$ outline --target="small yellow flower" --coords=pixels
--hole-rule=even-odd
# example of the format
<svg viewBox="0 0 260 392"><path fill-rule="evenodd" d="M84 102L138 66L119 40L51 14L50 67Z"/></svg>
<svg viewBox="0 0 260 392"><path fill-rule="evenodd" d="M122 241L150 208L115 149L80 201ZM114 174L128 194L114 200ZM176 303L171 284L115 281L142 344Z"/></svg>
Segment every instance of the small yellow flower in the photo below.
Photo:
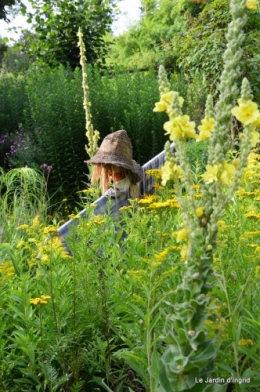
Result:
<svg viewBox="0 0 260 392"><path fill-rule="evenodd" d="M34 238L28 238L28 242L31 243L35 243L35 245L38 241Z"/></svg>
<svg viewBox="0 0 260 392"><path fill-rule="evenodd" d="M260 274L260 266L257 266L255 269L255 274L257 278Z"/></svg>
<svg viewBox="0 0 260 392"><path fill-rule="evenodd" d="M235 172L235 166L233 164L229 164L226 162L224 162L222 173L220 175L220 180L223 184L228 185L229 185L231 181L234 176Z"/></svg>
<svg viewBox="0 0 260 392"><path fill-rule="evenodd" d="M34 305L37 305L40 301L42 299L38 298L32 298L31 300L30 298L30 303Z"/></svg>
<svg viewBox="0 0 260 392"><path fill-rule="evenodd" d="M50 299L52 297L48 295L41 295L41 298L44 300Z"/></svg>
<svg viewBox="0 0 260 392"><path fill-rule="evenodd" d="M26 244L26 242L22 240L16 245L17 250L18 249L25 246Z"/></svg>
<svg viewBox="0 0 260 392"><path fill-rule="evenodd" d="M49 227L44 228L43 233L47 235L47 234L56 233L57 233L57 228L56 228L52 226L47 226Z"/></svg>
<svg viewBox="0 0 260 392"><path fill-rule="evenodd" d="M245 216L247 218L260 219L260 215L253 212L248 212L250 213L246 213Z"/></svg>
<svg viewBox="0 0 260 392"><path fill-rule="evenodd" d="M166 111L167 107L166 103L161 101L156 103L155 102L155 106L153 110L155 112L162 112Z"/></svg>
<svg viewBox="0 0 260 392"><path fill-rule="evenodd" d="M41 295L41 297L35 298L30 299L30 303L34 305L43 304L47 304L48 302L47 300L51 298L50 296L46 295Z"/></svg>
<svg viewBox="0 0 260 392"><path fill-rule="evenodd" d="M252 125L256 128L260 128L260 112L259 114L255 119L252 124L254 124Z"/></svg>
<svg viewBox="0 0 260 392"><path fill-rule="evenodd" d="M19 226L15 229L18 230L22 230L22 229L26 230L30 227L26 224L23 224Z"/></svg>
<svg viewBox="0 0 260 392"><path fill-rule="evenodd" d="M41 254L41 261L45 262L49 262L50 260L49 256L47 254L43 254L42 256Z"/></svg>
<svg viewBox="0 0 260 392"><path fill-rule="evenodd" d="M11 261L6 261L0 265L0 272L3 276L4 275L8 277L15 275L15 271Z"/></svg>
<svg viewBox="0 0 260 392"><path fill-rule="evenodd" d="M188 254L188 247L187 245L183 245L181 248L180 254L181 256L181 261L186 261Z"/></svg>
<svg viewBox="0 0 260 392"><path fill-rule="evenodd" d="M238 346L251 346L253 345L253 341L250 339L241 339L240 341L239 339Z"/></svg>
<svg viewBox="0 0 260 392"><path fill-rule="evenodd" d="M257 0L246 0L246 7L251 10L256 10L258 5L258 4Z"/></svg>
<svg viewBox="0 0 260 392"><path fill-rule="evenodd" d="M196 139L197 143L199 141L205 140L210 137L212 133L214 128L215 120L212 118L206 118L201 120L202 124L198 128L200 132L199 136Z"/></svg>
<svg viewBox="0 0 260 392"><path fill-rule="evenodd" d="M178 178L182 178L182 174L180 166L168 161L166 161L166 162L162 168L162 179L161 183L164 187L168 181L174 179L174 178L176 174Z"/></svg>
<svg viewBox="0 0 260 392"><path fill-rule="evenodd" d="M253 231L251 232L247 231L243 234L247 237L250 237L256 235L260 235L260 231Z"/></svg>
<svg viewBox="0 0 260 392"><path fill-rule="evenodd" d="M151 170L146 170L145 174L146 173L148 175L152 176L154 179L159 180L161 179L162 174L162 170L160 169L149 169Z"/></svg>
<svg viewBox="0 0 260 392"><path fill-rule="evenodd" d="M206 165L206 172L200 176L203 178L204 182L208 184L218 180L217 173L218 175L218 165Z"/></svg>
<svg viewBox="0 0 260 392"><path fill-rule="evenodd" d="M225 225L226 222L222 220L220 220L216 222L218 223L216 224L221 225Z"/></svg>
<svg viewBox="0 0 260 392"><path fill-rule="evenodd" d="M258 131L254 130L253 129L251 139L251 143L252 147L255 147L260 141L260 135Z"/></svg>
<svg viewBox="0 0 260 392"><path fill-rule="evenodd" d="M183 240L186 240L188 237L188 233L187 229L184 228L177 232L177 236L176 241L179 242Z"/></svg>
<svg viewBox="0 0 260 392"><path fill-rule="evenodd" d="M258 107L256 103L250 100L246 101L242 101L240 98L238 101L239 106L234 107L231 111L234 116L242 123L246 125L251 123L254 122L259 115Z"/></svg>
<svg viewBox="0 0 260 392"><path fill-rule="evenodd" d="M71 214L69 216L70 219L74 219L75 220L80 219L80 216L79 215Z"/></svg>
<svg viewBox="0 0 260 392"><path fill-rule="evenodd" d="M131 209L131 206L124 206L118 209L121 211L125 211Z"/></svg>
<svg viewBox="0 0 260 392"><path fill-rule="evenodd" d="M154 189L158 191L159 190L163 190L163 186L159 185L161 184L155 183L154 182L153 187Z"/></svg>
<svg viewBox="0 0 260 392"><path fill-rule="evenodd" d="M206 172L203 174L201 176L207 184L212 183L215 181L218 181L218 178L224 185L229 185L235 173L235 166L224 161L223 165L206 165Z"/></svg>
<svg viewBox="0 0 260 392"><path fill-rule="evenodd" d="M198 207L196 210L196 215L198 218L202 217L202 216L204 213L204 207Z"/></svg>
<svg viewBox="0 0 260 392"><path fill-rule="evenodd" d="M161 102L163 102L167 105L171 105L173 100L174 93L177 93L173 91L170 91L161 95ZM180 106L182 107L183 103L184 103L184 99L182 97L178 96L178 101Z"/></svg>
<svg viewBox="0 0 260 392"><path fill-rule="evenodd" d="M166 258L168 254L170 249L166 248L166 249L159 253L154 255L156 259L159 263L162 263Z"/></svg>
<svg viewBox="0 0 260 392"><path fill-rule="evenodd" d="M39 217L40 216L36 215L32 222L32 227L34 228L39 227L40 223Z"/></svg>

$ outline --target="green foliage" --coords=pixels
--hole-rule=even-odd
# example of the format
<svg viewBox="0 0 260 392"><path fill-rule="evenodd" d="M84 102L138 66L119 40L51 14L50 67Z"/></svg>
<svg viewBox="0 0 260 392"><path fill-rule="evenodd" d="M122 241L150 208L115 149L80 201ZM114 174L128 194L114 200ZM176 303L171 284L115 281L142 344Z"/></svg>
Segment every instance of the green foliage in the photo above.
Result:
<svg viewBox="0 0 260 392"><path fill-rule="evenodd" d="M60 198L67 197L73 192L80 189L85 167L83 162L85 137L84 132L84 114L82 104L81 76L78 69L74 74L69 70L65 70L62 66L55 70L44 69L30 72L27 77L27 81L26 90L29 101L28 113L26 111L25 125L33 134L38 153L37 162L40 165L44 163L53 167L53 171L49 183L51 193L59 192Z"/></svg>
<svg viewBox="0 0 260 392"><path fill-rule="evenodd" d="M0 74L0 135L9 134L7 133L13 132L18 129L18 125L23 122L23 111L27 101L27 98L25 92L25 77L22 75L16 75L9 73Z"/></svg>
<svg viewBox="0 0 260 392"><path fill-rule="evenodd" d="M83 106L82 77L79 69L72 71L63 67L52 69L44 67L30 69L22 77L3 73L0 79L1 108L0 112L1 130L0 145L2 153L2 166L20 167L26 165L39 169L43 163L53 167L48 183L49 192L55 195L54 203L66 197L75 198L75 192L83 188L84 174L88 169L83 162L87 159L84 147L86 143L84 111ZM98 67L88 67L88 79L91 108L94 128L100 130L101 140L110 132L120 129L126 129L134 146L134 157L141 165L163 150L166 139L161 130L166 118L164 114L157 114L153 112L154 102L158 100L158 83L155 71L143 72L136 71L132 73L121 69L116 69L114 73L105 72L101 74ZM186 109L194 113L195 120L199 122L205 99L205 89L202 81L198 79L187 87L186 81L183 75L173 74L171 78L173 84L182 94L186 99L185 103Z"/></svg>
<svg viewBox="0 0 260 392"><path fill-rule="evenodd" d="M165 349L161 336L166 317L169 323L173 315L172 306L181 296L176 295L176 288L181 282L187 267L182 260L181 253L184 243L177 242L175 230L179 227L181 220L176 204L156 206L152 204L173 199L171 189L164 188L152 197L142 199L137 209L135 203L121 211L120 223L107 216L93 217L92 207L87 205L87 219L81 220L66 240L74 256L67 256L56 236L56 226L47 226L44 214L40 211L37 219L29 220L29 214L17 221L10 216L9 211L1 208L5 213L4 237L0 239L0 306L2 310L0 317L0 390L22 391L114 391L157 392L161 390L158 383L160 359ZM250 383L233 383L233 391L238 392L255 392L259 386L259 248L258 219L246 216L253 210L259 215L259 190L255 182L259 181L259 162L246 175L243 185L220 223L219 245L214 257L214 276L208 311L212 316L205 326L204 331L214 342L217 353L215 360L216 369L212 377L222 377L251 378ZM128 236L121 242L122 229ZM226 391L227 386L223 383L218 390ZM32 182L28 189L34 194L34 186ZM167 392L172 389L172 383L166 387ZM205 390L196 384L196 391Z"/></svg>
<svg viewBox="0 0 260 392"><path fill-rule="evenodd" d="M95 128L99 130L101 134L101 138L113 131L120 129L125 129L128 133L133 145L134 157L140 164L144 163L162 150L166 139L159 130L164 120L164 115L157 118L156 114L152 112L154 102L157 98L157 82L154 70L144 73L136 71L131 73L117 69L114 75L111 75L107 72L101 76L96 67L93 71L88 79L90 91L90 100L92 104L92 109L93 121Z"/></svg>
<svg viewBox="0 0 260 392"><path fill-rule="evenodd" d="M68 63L73 69L78 65L79 59L79 50L77 44L77 34L79 27L84 35L84 41L87 51L87 56L88 62L92 63L97 61L102 62L106 53L107 49L103 38L106 32L110 31L110 26L112 22L112 18L114 5L114 0L103 0L99 2L92 0L89 1L83 0L72 1L68 0L56 0L51 2L44 0L39 1L29 0L33 8L33 12L27 12L28 22L32 23L32 27L36 35L31 33L31 41L29 47L29 55L31 54L43 63L53 66L57 66L61 64L67 65Z"/></svg>
<svg viewBox="0 0 260 392"><path fill-rule="evenodd" d="M139 68L150 67L155 67L161 64L175 71L178 69L177 64L177 60L179 56L179 50L178 41L180 37L185 36L189 25L189 21L192 16L200 12L204 5L195 3L190 0L180 0L172 2L171 0L161 0L157 1L142 1L143 14L141 19L137 24L133 26L125 33L115 38L113 45L111 45L111 50L107 57L107 64L117 64L131 67L138 66Z"/></svg>
<svg viewBox="0 0 260 392"><path fill-rule="evenodd" d="M228 7L229 2L225 0L195 1L187 0L179 0L174 2L166 0L151 2L143 2L143 14L140 21L123 34L115 38L106 60L108 65L118 64L130 68L137 66L141 68L153 68L160 64L175 71L184 73L188 84L198 79L204 79L207 90L211 90L211 93L216 94L223 62L222 58L225 46L225 36L230 18ZM260 82L258 73L260 57L258 42L260 38L259 33L259 11L253 11L247 10L248 19L243 59L243 77L247 77L250 82L255 96L259 97Z"/></svg>
<svg viewBox="0 0 260 392"><path fill-rule="evenodd" d="M9 14L12 14L13 8L13 7L18 4L19 6L21 2L20 0L1 0L0 5L0 19L2 19L7 22L10 22L8 13Z"/></svg>
<svg viewBox="0 0 260 392"><path fill-rule="evenodd" d="M6 52L8 48L8 47L4 41L4 39L3 41L0 37L0 67L2 67L3 59Z"/></svg>
<svg viewBox="0 0 260 392"><path fill-rule="evenodd" d="M22 73L28 69L29 65L28 57L25 53L21 51L21 49L16 46L12 47L7 47L7 49L3 55L2 59L1 60L1 67L3 72L11 73L15 74L20 73Z"/></svg>
<svg viewBox="0 0 260 392"><path fill-rule="evenodd" d="M190 140L187 145L187 152L189 159L190 165L192 169L200 174L201 174L205 171L205 167L207 162L208 156L208 142L206 141L202 141L198 143L196 141ZM199 182L199 177L198 180Z"/></svg>
<svg viewBox="0 0 260 392"><path fill-rule="evenodd" d="M178 62L179 66L193 79L198 73L204 76L211 88L213 94L216 90L223 64L223 53L225 45L225 35L227 31L227 26L230 20L230 15L228 9L228 2L225 0L215 0L213 1L207 1L201 13L195 18L190 21L189 28L187 34L178 40L178 49L179 53ZM245 77L249 80L256 98L259 96L260 81L256 71L257 63L259 67L260 55L258 46L255 41L260 39L259 30L259 11L247 11L248 19L246 30L246 36L244 46L244 54L242 59L243 65L243 74L240 78Z"/></svg>

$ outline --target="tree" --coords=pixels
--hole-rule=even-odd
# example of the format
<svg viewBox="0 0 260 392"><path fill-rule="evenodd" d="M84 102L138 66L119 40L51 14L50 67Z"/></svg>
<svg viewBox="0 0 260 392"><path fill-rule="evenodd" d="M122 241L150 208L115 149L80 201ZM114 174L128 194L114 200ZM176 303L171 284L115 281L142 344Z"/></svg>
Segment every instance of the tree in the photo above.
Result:
<svg viewBox="0 0 260 392"><path fill-rule="evenodd" d="M2 38L0 36L0 67L2 67L2 65L3 59L5 54L8 49L8 47Z"/></svg>
<svg viewBox="0 0 260 392"><path fill-rule="evenodd" d="M104 37L105 33L110 31L114 13L115 0L77 0L73 1L69 0L29 0L33 8L33 12L25 11L33 30L36 35L29 46L29 52L39 60L43 61L49 65L54 66L61 64L68 64L74 69L79 63L79 53L77 32L80 27L84 37L84 41L86 48L87 60L92 63L98 61L102 62L107 50L107 46L104 41Z"/></svg>
<svg viewBox="0 0 260 392"><path fill-rule="evenodd" d="M0 19L4 19L6 22L10 22L9 17L8 19L8 14L11 13L12 13L12 8L6 9L6 7L13 7L16 5L22 5L21 1L19 0L0 0Z"/></svg>
<svg viewBox="0 0 260 392"><path fill-rule="evenodd" d="M200 13L205 4L201 3L195 3L191 0L142 0L141 5L142 14L141 19L137 24L133 26L124 34L115 39L115 45L111 47L110 62L111 64L114 56L115 63L128 64L133 67L135 65L141 68L158 66L160 63L175 70L178 57L178 52L176 49L176 41L178 41L178 37L186 34L190 18Z"/></svg>

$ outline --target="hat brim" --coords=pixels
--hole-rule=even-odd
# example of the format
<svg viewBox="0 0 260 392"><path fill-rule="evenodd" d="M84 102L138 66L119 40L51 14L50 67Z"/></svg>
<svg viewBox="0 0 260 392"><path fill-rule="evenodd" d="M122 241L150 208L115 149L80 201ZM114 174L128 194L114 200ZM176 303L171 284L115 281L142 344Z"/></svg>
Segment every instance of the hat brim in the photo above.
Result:
<svg viewBox="0 0 260 392"><path fill-rule="evenodd" d="M118 167L122 167L131 171L132 175L132 181L134 184L142 180L143 175L143 171L142 167L133 160L128 159L123 156L119 154L108 154L101 152L103 151L98 151L94 157L89 160L85 161L84 162L88 164L110 164Z"/></svg>

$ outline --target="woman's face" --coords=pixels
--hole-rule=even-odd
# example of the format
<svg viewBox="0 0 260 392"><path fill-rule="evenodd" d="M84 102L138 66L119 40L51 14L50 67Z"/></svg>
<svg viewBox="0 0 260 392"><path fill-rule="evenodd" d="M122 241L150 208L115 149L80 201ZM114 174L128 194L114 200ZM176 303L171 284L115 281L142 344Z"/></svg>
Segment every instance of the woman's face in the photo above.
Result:
<svg viewBox="0 0 260 392"><path fill-rule="evenodd" d="M108 172L110 181L114 181L112 182L116 183L122 180L126 177L125 170L124 168L120 167L119 167L112 165Z"/></svg>

